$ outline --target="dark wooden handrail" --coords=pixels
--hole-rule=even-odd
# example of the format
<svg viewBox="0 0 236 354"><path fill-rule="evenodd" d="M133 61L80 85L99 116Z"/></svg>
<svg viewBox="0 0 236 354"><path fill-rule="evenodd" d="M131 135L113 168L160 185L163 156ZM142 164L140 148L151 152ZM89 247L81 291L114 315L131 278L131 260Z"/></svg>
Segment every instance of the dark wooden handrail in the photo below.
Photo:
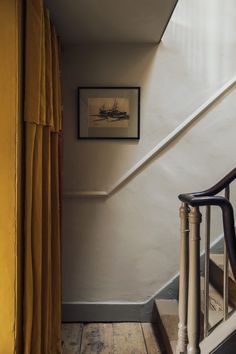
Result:
<svg viewBox="0 0 236 354"><path fill-rule="evenodd" d="M218 206L222 209L224 235L230 262L233 274L236 280L236 239L235 230L234 215L233 208L230 202L226 198L218 196L196 197L190 194L183 194L179 196L180 200L194 207L199 206L205 206L207 205Z"/></svg>
<svg viewBox="0 0 236 354"><path fill-rule="evenodd" d="M213 196L219 193L227 187L232 182L236 179L236 168L235 168L228 173L228 174L212 187L204 191L198 192L190 193L187 195L197 196ZM182 195L181 193L180 197ZM184 194L186 195L188 194Z"/></svg>
<svg viewBox="0 0 236 354"><path fill-rule="evenodd" d="M223 221L223 227L225 240L231 266L234 277L236 280L236 241L235 228L234 213L232 205L229 200L221 196L215 196L219 193L229 185L236 177L236 168L235 168L215 185L209 189L201 192L190 193L186 194L180 194L179 197L180 200L194 207L211 205L220 207L222 211Z"/></svg>

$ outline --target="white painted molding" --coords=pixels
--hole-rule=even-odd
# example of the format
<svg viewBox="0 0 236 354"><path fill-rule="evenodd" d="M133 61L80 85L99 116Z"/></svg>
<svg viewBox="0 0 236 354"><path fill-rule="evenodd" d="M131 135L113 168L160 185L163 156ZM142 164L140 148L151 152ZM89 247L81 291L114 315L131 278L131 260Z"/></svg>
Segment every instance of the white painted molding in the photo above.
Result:
<svg viewBox="0 0 236 354"><path fill-rule="evenodd" d="M224 96L236 83L236 76L235 76L225 84L213 95L202 105L196 110L175 129L169 134L139 161L111 186L108 191L88 190L84 190L70 191L68 190L63 193L63 198L73 198L96 197L107 197L111 195L129 180L133 177L150 161L159 153L165 149L176 139L188 128L194 124L198 119Z"/></svg>
<svg viewBox="0 0 236 354"><path fill-rule="evenodd" d="M74 198L91 197L104 197L108 196L108 193L105 191L67 191L63 193L63 197L70 198Z"/></svg>

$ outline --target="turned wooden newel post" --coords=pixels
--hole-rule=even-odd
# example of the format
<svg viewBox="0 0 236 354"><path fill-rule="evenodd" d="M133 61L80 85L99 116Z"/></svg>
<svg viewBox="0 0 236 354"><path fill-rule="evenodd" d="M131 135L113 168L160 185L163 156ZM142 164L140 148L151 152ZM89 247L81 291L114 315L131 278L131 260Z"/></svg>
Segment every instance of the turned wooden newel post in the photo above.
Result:
<svg viewBox="0 0 236 354"><path fill-rule="evenodd" d="M201 214L198 207L193 207L189 214L190 239L189 240L189 286L188 309L188 339L189 341L187 354L200 354L200 349L199 345L200 341L200 283L200 232Z"/></svg>
<svg viewBox="0 0 236 354"><path fill-rule="evenodd" d="M180 267L179 290L179 315L178 336L177 351L176 349L177 354L186 353L188 341L187 326L188 294L189 258L189 225L188 216L190 209L186 203L182 203L182 204L179 210L180 222Z"/></svg>

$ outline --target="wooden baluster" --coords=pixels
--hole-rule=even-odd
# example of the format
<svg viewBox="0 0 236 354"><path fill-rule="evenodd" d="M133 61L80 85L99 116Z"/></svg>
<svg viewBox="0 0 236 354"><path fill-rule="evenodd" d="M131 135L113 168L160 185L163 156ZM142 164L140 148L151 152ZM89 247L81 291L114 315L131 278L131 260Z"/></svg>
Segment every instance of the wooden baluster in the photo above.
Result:
<svg viewBox="0 0 236 354"><path fill-rule="evenodd" d="M228 255L225 242L224 243L224 279L223 292L224 296L223 307L223 312L224 320L227 320L228 316Z"/></svg>
<svg viewBox="0 0 236 354"><path fill-rule="evenodd" d="M190 234L189 245L189 286L188 309L188 338L189 342L187 354L199 354L200 352L199 341L200 343L200 286L200 232L201 214L198 207L193 207L190 212L189 217Z"/></svg>
<svg viewBox="0 0 236 354"><path fill-rule="evenodd" d="M228 278L229 274L228 271L229 265L228 258L228 254L226 246L226 242L224 240L224 280L223 291L224 297L223 308L223 312L224 320L227 320L228 316ZM225 198L229 200L230 198L230 186L228 185L225 189Z"/></svg>
<svg viewBox="0 0 236 354"><path fill-rule="evenodd" d="M178 341L176 350L177 354L182 353L186 353L188 341L187 328L187 319L188 297L188 280L189 258L189 227L188 216L190 209L186 203L182 203L179 211L180 221L180 267L179 290L179 308Z"/></svg>
<svg viewBox="0 0 236 354"><path fill-rule="evenodd" d="M210 229L211 211L211 207L206 205L205 229L205 265L204 292L204 337L208 337L209 327L209 267L210 247Z"/></svg>

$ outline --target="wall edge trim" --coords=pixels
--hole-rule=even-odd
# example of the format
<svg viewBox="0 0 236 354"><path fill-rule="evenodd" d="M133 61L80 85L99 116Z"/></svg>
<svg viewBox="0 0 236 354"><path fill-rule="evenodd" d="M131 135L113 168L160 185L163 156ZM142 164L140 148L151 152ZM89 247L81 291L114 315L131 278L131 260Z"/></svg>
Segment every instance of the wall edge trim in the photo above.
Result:
<svg viewBox="0 0 236 354"><path fill-rule="evenodd" d="M215 104L219 102L222 97L227 94L230 90L236 83L236 75L228 81L214 94L204 103L191 114L180 124L170 133L163 139L152 149L131 168L109 188L107 191L103 190L65 190L62 197L67 199L74 198L107 198L128 182L131 178L135 177L140 170L159 153L160 153L164 150L183 133L190 127L205 113Z"/></svg>

